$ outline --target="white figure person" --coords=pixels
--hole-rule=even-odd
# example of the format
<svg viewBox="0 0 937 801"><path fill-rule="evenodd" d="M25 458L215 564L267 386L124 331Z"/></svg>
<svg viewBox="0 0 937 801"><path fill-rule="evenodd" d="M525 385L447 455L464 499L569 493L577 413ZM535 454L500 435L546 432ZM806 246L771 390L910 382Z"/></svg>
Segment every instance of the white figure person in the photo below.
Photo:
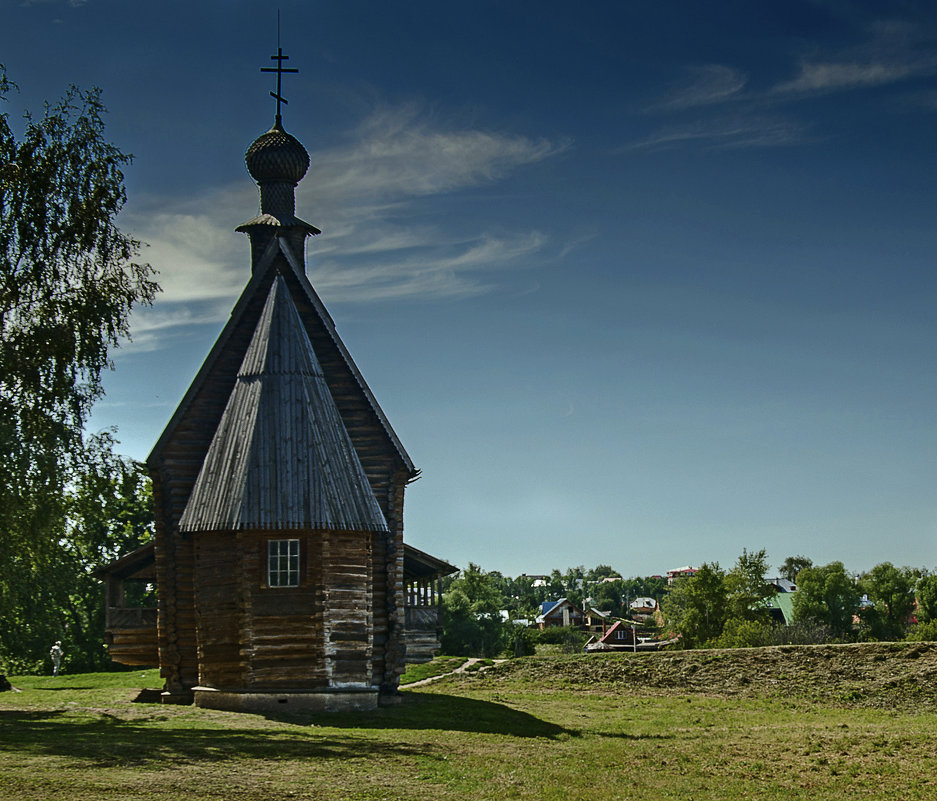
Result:
<svg viewBox="0 0 937 801"><path fill-rule="evenodd" d="M62 659L64 652L61 646L61 641L56 641L50 650L50 655L53 665L53 676L58 676Z"/></svg>

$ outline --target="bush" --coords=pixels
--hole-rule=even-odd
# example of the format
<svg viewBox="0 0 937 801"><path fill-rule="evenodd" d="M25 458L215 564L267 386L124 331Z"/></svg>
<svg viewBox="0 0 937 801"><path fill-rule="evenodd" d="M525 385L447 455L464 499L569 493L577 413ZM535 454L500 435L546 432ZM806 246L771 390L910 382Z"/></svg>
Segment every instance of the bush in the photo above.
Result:
<svg viewBox="0 0 937 801"><path fill-rule="evenodd" d="M809 621L798 621L790 625L775 626L771 628L769 645L804 645L825 644L837 641L833 639L831 630L825 625Z"/></svg>
<svg viewBox="0 0 937 801"><path fill-rule="evenodd" d="M931 620L918 623L910 627L905 639L908 641L937 641L937 620Z"/></svg>
<svg viewBox="0 0 937 801"><path fill-rule="evenodd" d="M513 635L513 641L505 648L505 655L509 657L518 657L534 655L536 652L536 647L539 633L537 629L516 626Z"/></svg>
<svg viewBox="0 0 937 801"><path fill-rule="evenodd" d="M727 621L721 635L708 643L707 647L724 648L742 648L766 646L772 644L772 625L764 622L753 620L745 620L734 618Z"/></svg>
<svg viewBox="0 0 937 801"><path fill-rule="evenodd" d="M558 645L563 653L576 653L582 650L591 635L587 633L571 627L550 627L539 632L538 639L540 643Z"/></svg>

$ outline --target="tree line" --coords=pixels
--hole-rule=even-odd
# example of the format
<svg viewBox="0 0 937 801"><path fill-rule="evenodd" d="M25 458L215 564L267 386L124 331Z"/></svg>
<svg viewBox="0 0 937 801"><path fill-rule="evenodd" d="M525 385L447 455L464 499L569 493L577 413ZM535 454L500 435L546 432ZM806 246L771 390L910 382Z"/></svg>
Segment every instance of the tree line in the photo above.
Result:
<svg viewBox="0 0 937 801"><path fill-rule="evenodd" d="M723 569L715 562L702 564L695 575L676 579L671 586L660 576L622 578L608 565L552 571L548 581L535 588L533 577L510 578L497 571L487 572L475 564L444 582L442 653L483 656L530 651L539 642L562 643L578 651L586 637L552 630L537 633L527 628L540 613L541 603L565 597L581 608L592 607L609 614L610 619L630 620L630 601L643 595L659 601L660 614L638 625L664 638L677 637L679 647L748 647L770 645L912 639L937 641L937 574L922 568L898 567L886 561L859 575L848 572L838 560L818 567L804 555L790 556L772 574L765 549L753 552L744 550L730 570ZM794 620L779 622L773 600L779 591L770 579L776 576L793 582L798 590L790 595Z"/></svg>

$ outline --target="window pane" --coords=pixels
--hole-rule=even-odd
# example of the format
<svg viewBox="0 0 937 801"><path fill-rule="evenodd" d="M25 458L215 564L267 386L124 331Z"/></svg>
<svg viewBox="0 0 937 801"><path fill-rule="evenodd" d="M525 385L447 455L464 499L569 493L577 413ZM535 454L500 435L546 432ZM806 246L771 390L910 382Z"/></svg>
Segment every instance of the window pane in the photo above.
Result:
<svg viewBox="0 0 937 801"><path fill-rule="evenodd" d="M268 567L267 584L271 587L279 587L298 586L300 575L300 552L298 539L291 539L287 540L268 540Z"/></svg>

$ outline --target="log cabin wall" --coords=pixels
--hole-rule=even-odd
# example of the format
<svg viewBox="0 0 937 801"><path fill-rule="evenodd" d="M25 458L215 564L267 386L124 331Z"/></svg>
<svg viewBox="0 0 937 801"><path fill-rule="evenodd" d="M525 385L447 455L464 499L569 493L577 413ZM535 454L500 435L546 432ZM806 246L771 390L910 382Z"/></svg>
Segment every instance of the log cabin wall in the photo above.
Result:
<svg viewBox="0 0 937 801"><path fill-rule="evenodd" d="M326 531L321 534L323 575L322 580L325 662L329 688L372 687L373 663L373 640L371 535L367 533Z"/></svg>
<svg viewBox="0 0 937 801"><path fill-rule="evenodd" d="M157 633L160 673L165 682L166 701L184 703L191 701L191 688L197 683L198 675L197 644L195 633L194 608L194 586L191 573L191 555L186 552L190 543L182 541L178 534L174 536L168 522L172 513L172 494L164 489L169 480L164 470L155 471L151 469L153 488L155 527L155 566L158 591L157 610ZM189 609L194 613L189 621Z"/></svg>
<svg viewBox="0 0 937 801"><path fill-rule="evenodd" d="M195 586L197 651L199 671L198 685L222 689L243 687L246 679L246 671L242 655L242 630L244 626L245 614L241 585L242 560L237 536L230 533L203 533L191 537L195 560Z"/></svg>
<svg viewBox="0 0 937 801"><path fill-rule="evenodd" d="M247 668L246 687L255 690L284 688L297 689L318 689L326 686L324 609L322 584L325 570L322 538L313 532L280 531L258 533L245 531L239 536L244 561L241 574L246 602L245 629L243 633L244 655ZM268 540L285 537L300 539L301 568L300 583L298 587L267 587L266 558Z"/></svg>
<svg viewBox="0 0 937 801"><path fill-rule="evenodd" d="M304 690L351 687L364 688L371 686L372 648L371 582L372 578L371 551L372 535L366 532L311 531L302 533L280 531L261 534L243 533L238 538L244 561L240 574L246 600L242 646L247 672L245 686L254 691L285 689ZM267 587L265 557L268 540L299 537L302 566L299 587Z"/></svg>
<svg viewBox="0 0 937 801"><path fill-rule="evenodd" d="M397 690L400 675L406 670L405 612L405 597L403 573L404 561L403 530L403 512L404 490L411 475L404 469L398 469L393 476L388 488L385 515L389 531L385 536L384 568L386 624L386 642L383 663L380 667L381 677L378 683L384 693L391 693Z"/></svg>

